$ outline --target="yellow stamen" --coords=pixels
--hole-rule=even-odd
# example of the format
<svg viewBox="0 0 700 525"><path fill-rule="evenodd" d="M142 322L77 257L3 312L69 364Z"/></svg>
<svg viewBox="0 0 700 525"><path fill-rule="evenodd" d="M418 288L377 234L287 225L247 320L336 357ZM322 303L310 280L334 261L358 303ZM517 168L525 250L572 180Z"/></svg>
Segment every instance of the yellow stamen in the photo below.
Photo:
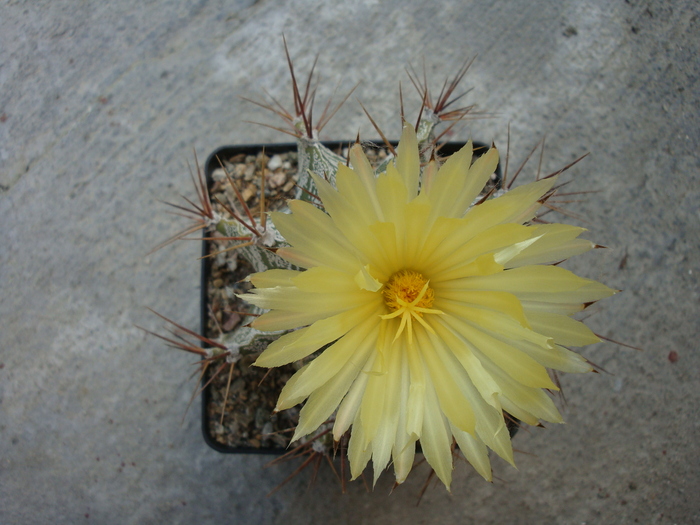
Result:
<svg viewBox="0 0 700 525"><path fill-rule="evenodd" d="M410 346L413 341L413 319L430 332L434 333L433 329L423 318L423 314L444 314L439 310L430 308L434 301L434 292L429 286L429 281L425 279L423 275L413 270L401 270L393 275L385 285L383 293L385 303L392 313L380 316L384 320L401 316L401 321L393 341L397 340L407 327L407 338Z"/></svg>

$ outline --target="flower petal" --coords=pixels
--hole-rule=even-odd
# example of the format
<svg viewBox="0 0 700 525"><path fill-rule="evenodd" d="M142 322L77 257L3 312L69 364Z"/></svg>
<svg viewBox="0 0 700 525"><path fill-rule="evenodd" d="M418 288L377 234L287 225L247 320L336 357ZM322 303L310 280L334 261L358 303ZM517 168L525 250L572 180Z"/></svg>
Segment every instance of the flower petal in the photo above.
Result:
<svg viewBox="0 0 700 525"><path fill-rule="evenodd" d="M396 168L402 178L409 197L412 198L416 196L418 192L419 179L420 173L420 162L418 144L414 128L410 125L404 122L402 133L397 149L396 164Z"/></svg>
<svg viewBox="0 0 700 525"><path fill-rule="evenodd" d="M498 398L502 393L501 389L492 376L488 373L479 360L474 354L472 350L472 345L450 329L445 321L442 317L435 320L431 325L440 339L459 361L469 376L470 379L479 392L482 398L492 406L500 410L501 407Z"/></svg>
<svg viewBox="0 0 700 525"><path fill-rule="evenodd" d="M282 390L276 410L281 410L292 406L297 403L289 404L291 400L307 397L316 389L323 385L339 372L342 367L351 366L362 368L368 357L374 349L378 333L377 327L380 320L378 315L370 316L324 351L307 366L295 373Z"/></svg>
<svg viewBox="0 0 700 525"><path fill-rule="evenodd" d="M506 292L501 292L474 290L468 290L464 291L460 290L452 291L449 283L440 287L434 286L435 293L439 293L440 298L461 303L468 306L475 306L492 310L502 313L511 317L528 329L530 326L521 303L514 295Z"/></svg>
<svg viewBox="0 0 700 525"><path fill-rule="evenodd" d="M490 447L505 460L513 465L513 453L510 438L499 403L487 403L473 384L466 371L459 363L456 358L437 336L431 336L434 352L445 365L454 379L467 402L466 403L470 408L475 424L471 430L457 426L446 412L451 425L474 436L478 435L480 440Z"/></svg>
<svg viewBox="0 0 700 525"><path fill-rule="evenodd" d="M448 321L453 328L460 333L459 329L455 327L455 323L467 323L480 329L499 334L500 338L519 340L526 340L549 349L554 345L551 338L526 328L509 316L487 309L470 307L460 303L439 299L434 306L447 314L443 318Z"/></svg>
<svg viewBox="0 0 700 525"><path fill-rule="evenodd" d="M490 253L479 256L469 263L463 264L456 264L451 269L435 274L431 280L435 288L445 285L452 287L465 278L471 278L477 276L486 276L495 274L499 274L503 271L504 267L496 262L494 258L494 254ZM458 286L454 286L457 290Z"/></svg>
<svg viewBox="0 0 700 525"><path fill-rule="evenodd" d="M362 426L358 412L350 438L347 452L351 470L351 480L354 480L362 474L372 454L371 446L365 446L365 439L363 433Z"/></svg>
<svg viewBox="0 0 700 525"><path fill-rule="evenodd" d="M293 278L301 274L302 272L284 269L272 269L263 272L252 274L247 278L256 288L270 288L278 286L291 286Z"/></svg>
<svg viewBox="0 0 700 525"><path fill-rule="evenodd" d="M330 267L349 272L357 268L359 261L353 247L334 224L329 216L308 202L297 200L291 200L288 204L292 213L288 214L277 212L271 213L271 217L275 225L284 237L296 250L308 255ZM313 231L315 235L309 236L308 231Z"/></svg>
<svg viewBox="0 0 700 525"><path fill-rule="evenodd" d="M488 200L478 206L474 206L468 210L464 217L469 232L478 233L498 224L509 223L522 224L530 220L541 206L538 201L550 190L556 181L556 177L544 179L512 189L500 197Z"/></svg>
<svg viewBox="0 0 700 525"><path fill-rule="evenodd" d="M360 290L355 286L353 291L349 291L342 293L309 293L294 287L254 288L251 292L240 297L261 308L304 313L311 316L325 313L324 317L358 306L369 303L376 298L374 294L365 290Z"/></svg>
<svg viewBox="0 0 700 525"><path fill-rule="evenodd" d="M579 277L567 270L554 266L528 266L520 268L511 269L494 276L475 277L459 283L462 289L504 291L512 293L522 300L541 301L559 303L583 303L596 301L612 295L616 292L601 283Z"/></svg>
<svg viewBox="0 0 700 525"><path fill-rule="evenodd" d="M585 229L563 224L544 224L530 227L537 240L510 260L505 266L510 268L531 265L557 262L588 251L594 247L593 243L587 240L577 238Z"/></svg>
<svg viewBox="0 0 700 525"><path fill-rule="evenodd" d="M316 322L310 326L285 335L270 344L258 358L254 364L263 367L272 367L281 366L302 359L307 356L341 337L354 327L358 325L369 316L371 312L376 311L378 305L369 303Z"/></svg>
<svg viewBox="0 0 700 525"><path fill-rule="evenodd" d="M472 156L473 146L470 140L466 146L447 160L439 170L427 194L434 207L434 219L438 216L447 217L462 217L475 198L483 188L495 170L498 163L498 153L496 148L491 148L487 153L483 155L470 167Z"/></svg>
<svg viewBox="0 0 700 525"><path fill-rule="evenodd" d="M464 431L474 434L476 422L471 402L457 385L453 376L446 368L446 363L438 355L434 344L430 341L426 330L418 329L416 333L417 345L420 350L422 359L434 385L439 402L440 408L451 424ZM462 382L462 386L466 383Z"/></svg>
<svg viewBox="0 0 700 525"><path fill-rule="evenodd" d="M328 312L320 313L293 312L273 310L266 313L257 318L249 325L256 329L265 332L272 332L295 329L297 327L311 324L327 316ZM247 300L247 295L242 297Z"/></svg>
<svg viewBox="0 0 700 525"><path fill-rule="evenodd" d="M525 421L529 424L533 424L532 417L528 418L527 414L530 414L536 418L555 423L559 423L563 421L561 416L551 399L542 389L529 387L515 381L500 368L488 359L482 359L482 365L498 384L502 392L500 399L504 409L519 419ZM522 418L520 415L519 410L525 411Z"/></svg>
<svg viewBox="0 0 700 525"><path fill-rule="evenodd" d="M357 287L352 274L346 273L336 269L325 266L318 266L299 273L292 278L292 285L302 292L317 293L328 293L339 294L357 292Z"/></svg>
<svg viewBox="0 0 700 525"><path fill-rule="evenodd" d="M600 340L590 329L581 322L561 314L540 312L528 312L527 316L532 326L533 330L543 334L549 334L557 344L568 346L583 346L600 342Z"/></svg>
<svg viewBox="0 0 700 525"><path fill-rule="evenodd" d="M402 220L404 214L405 206L408 200L408 192L404 181L396 168L390 163L389 163L385 174L379 175L376 182L376 187L377 195L382 207L384 220L388 222L397 222Z"/></svg>
<svg viewBox="0 0 700 525"><path fill-rule="evenodd" d="M407 429L407 410L410 386L410 375L408 363L405 353L399 353L401 380L399 390L399 398L398 419L395 438L393 446L392 455L396 479L397 483L402 483L408 475L412 467L415 454L415 446L416 438L409 433Z"/></svg>
<svg viewBox="0 0 700 525"><path fill-rule="evenodd" d="M350 387L360 373L361 367L351 361L347 366L345 366L322 386L312 392L306 403L300 411L299 422L291 442L295 441L301 437L312 432L327 420L347 393Z"/></svg>
<svg viewBox="0 0 700 525"><path fill-rule="evenodd" d="M543 366L553 369L569 373L584 373L592 371L593 367L581 356L561 346L556 344L551 348L544 348L526 341L511 341L512 344L527 354Z"/></svg>
<svg viewBox="0 0 700 525"><path fill-rule="evenodd" d="M446 279L440 273L448 270L465 265L482 255L493 252L529 239L533 234L528 227L517 224L502 224L492 227L469 239L464 239L458 231L434 252L431 258L426 264L430 265L433 275L433 279L437 281Z"/></svg>
<svg viewBox="0 0 700 525"><path fill-rule="evenodd" d="M451 448L452 436L447 422L442 413L434 386L427 373L425 373L426 381L425 395L423 399L424 403L424 416L422 432L420 441L424 456L439 478L449 491L451 482L453 465Z"/></svg>
<svg viewBox="0 0 700 525"><path fill-rule="evenodd" d="M400 396L402 385L402 371L401 362L403 353L398 345L391 346L393 333L385 333L384 348L387 348L387 365L386 373L382 378L384 382L384 394L382 416L373 438L372 448L373 452L374 484L390 460L399 422L399 416L402 409L400 405ZM368 388L367 396L371 395Z"/></svg>
<svg viewBox="0 0 700 525"><path fill-rule="evenodd" d="M376 355L376 351L368 358L362 371L352 385L347 394L340 404L337 412L333 429L333 436L335 441L339 441L343 434L349 429L351 424L355 421L362 402L367 383L369 379L369 373L373 366Z"/></svg>
<svg viewBox="0 0 700 525"><path fill-rule="evenodd" d="M418 351L413 345L404 348L410 372L410 384L407 404L406 405L406 430L409 435L416 438L420 438L424 424L424 416L426 389L426 375L424 367Z"/></svg>
<svg viewBox="0 0 700 525"><path fill-rule="evenodd" d="M377 195L376 188L376 179L367 157L359 144L355 144L350 148L349 159L353 169L351 170L339 163L336 178L336 185L339 192L347 198L349 202L363 217L367 224L375 221L384 219Z"/></svg>
<svg viewBox="0 0 700 525"><path fill-rule="evenodd" d="M468 461L485 480L491 482L492 480L492 472L488 454L488 450L484 444L480 439L460 430L452 425L451 427L452 432L462 453Z"/></svg>
<svg viewBox="0 0 700 525"><path fill-rule="evenodd" d="M477 357L481 354L486 356L511 377L522 384L535 388L546 388L555 390L559 389L551 380L545 368L519 349L500 340L476 328L469 323L450 315L445 315L445 321L478 350Z"/></svg>

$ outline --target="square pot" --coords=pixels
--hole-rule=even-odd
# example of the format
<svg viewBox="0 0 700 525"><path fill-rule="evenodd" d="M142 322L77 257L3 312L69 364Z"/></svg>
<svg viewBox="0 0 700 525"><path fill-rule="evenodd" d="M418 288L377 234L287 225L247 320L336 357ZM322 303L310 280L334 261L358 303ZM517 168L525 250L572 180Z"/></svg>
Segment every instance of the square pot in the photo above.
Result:
<svg viewBox="0 0 700 525"><path fill-rule="evenodd" d="M276 414L272 413L282 387L297 368L293 364L270 371L266 369L246 366L254 359L244 359L236 363L230 374L223 373L211 382L211 377L203 377L202 408L202 430L206 443L219 453L284 454L293 432L283 432L294 426L299 410L298 406ZM244 197L251 194L252 175L250 167L254 161L251 156L256 157L264 150L267 157L279 156L274 166L277 173L296 174L297 143L279 143L266 145L256 144L220 147L210 154L205 163L205 173L207 185L211 192L217 183L217 172L222 163L230 163L228 170L237 173L247 188L239 188ZM201 335L215 340L217 335L213 329L217 325L211 319L211 312L222 312L217 324L226 330L232 321L231 315L223 311L219 291L223 287L232 303L236 300L231 292L244 293L246 285L239 282L246 274L246 263L241 257L235 272L236 276L211 258L203 258L201 274ZM294 189L290 176L270 174L268 178L276 176L277 190L268 202L275 203L291 197ZM465 142L448 142L441 145L440 154L448 156L462 148ZM353 141L322 142L326 147L341 154ZM229 392L225 415L221 417L224 388ZM209 255L213 241L204 240L202 255ZM502 179L500 163L496 170L496 178L492 183L498 187ZM474 142L475 152L487 150L488 146ZM376 149L375 159L385 149L381 146ZM512 434L518 429L515 425L510 428Z"/></svg>

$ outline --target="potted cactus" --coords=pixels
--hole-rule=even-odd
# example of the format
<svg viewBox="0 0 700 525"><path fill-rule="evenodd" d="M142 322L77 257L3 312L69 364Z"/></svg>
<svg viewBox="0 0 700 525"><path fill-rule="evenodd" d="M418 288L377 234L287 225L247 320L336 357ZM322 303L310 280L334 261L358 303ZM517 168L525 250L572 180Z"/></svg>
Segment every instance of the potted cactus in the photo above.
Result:
<svg viewBox="0 0 700 525"><path fill-rule="evenodd" d="M358 140L353 143L321 143L317 134L338 108L312 121L311 69L304 91L298 87L290 59L295 111L287 112L277 105L256 102L280 116L297 142L292 145L266 147L250 146L217 150L194 180L199 200L178 208L196 219L177 239L204 229L202 335L178 325L173 337L158 336L201 357L206 437L219 451L288 451L281 457L304 456L300 469L326 461L345 484L347 456L351 478L360 477L371 458L375 482L391 460L398 484L405 480L420 449L439 479L449 488L454 455L458 449L486 480L492 479L488 449L513 464L510 436L519 422L562 421L548 393L558 390L555 371L588 372L594 366L569 348L599 342L596 336L572 315L615 291L603 285L577 276L556 265L563 260L597 246L578 237L582 228L542 222L538 210L556 195L559 171L514 189L498 175L499 154L495 148L441 144L437 126L447 121L447 130L470 113L474 107L452 108L455 90L470 65L466 62L435 99L416 74L410 75L423 100L416 126L404 121L401 141L392 144L373 122L384 144L368 152ZM339 448L341 461L338 470L330 457Z"/></svg>

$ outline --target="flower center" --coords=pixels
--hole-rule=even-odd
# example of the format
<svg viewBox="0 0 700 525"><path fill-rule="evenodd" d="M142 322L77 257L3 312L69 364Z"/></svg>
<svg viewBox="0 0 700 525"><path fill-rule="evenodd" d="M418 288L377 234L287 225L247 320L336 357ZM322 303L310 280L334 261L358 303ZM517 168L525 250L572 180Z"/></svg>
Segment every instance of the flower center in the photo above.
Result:
<svg viewBox="0 0 700 525"><path fill-rule="evenodd" d="M434 291L428 286L429 282L424 278L422 274L412 270L401 270L393 275L385 285L383 293L386 305L394 312L409 304L414 305L419 308L430 308L434 300Z"/></svg>
<svg viewBox="0 0 700 525"><path fill-rule="evenodd" d="M443 314L441 310L431 309L434 301L434 292L429 286L429 281L425 279L423 275L413 270L401 270L393 275L386 283L383 292L384 300L391 313L380 316L383 320L401 317L401 322L395 336L394 341L407 329L408 342L412 345L413 335L413 320L417 321L430 332L435 332L423 318L424 313Z"/></svg>

